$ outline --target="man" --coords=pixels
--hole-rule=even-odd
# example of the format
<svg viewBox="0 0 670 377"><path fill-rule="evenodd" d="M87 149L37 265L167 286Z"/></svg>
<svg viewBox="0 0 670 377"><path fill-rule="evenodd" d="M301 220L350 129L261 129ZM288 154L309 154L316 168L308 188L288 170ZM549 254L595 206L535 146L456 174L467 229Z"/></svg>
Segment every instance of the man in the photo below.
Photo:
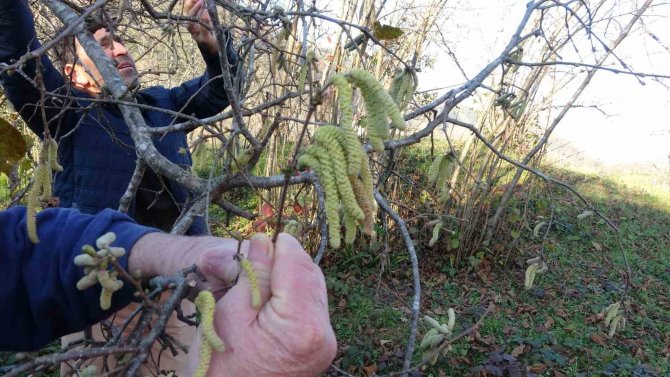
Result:
<svg viewBox="0 0 670 377"><path fill-rule="evenodd" d="M129 271L140 269L145 276L170 275L193 264L197 265L214 289L228 284L236 278L238 268L233 256L237 250L237 241L212 237L191 238L166 235L138 225L127 217L108 209L95 216L87 215L68 209L48 209L38 214L38 230L41 242L35 246L28 240L25 224L25 207L16 207L0 213L0 273L4 277L0 289L0 350L34 350L65 333L82 329L128 304L133 299L133 289L128 283L113 295L111 309L103 312L99 304L100 286L80 291L74 287L84 272L73 264L74 257L80 254L82 244L94 244L98 237L110 231L118 236L113 246L124 247L129 253L120 259L121 265ZM243 273L237 284L216 304L215 329L228 346L224 353L213 353L208 376L282 376L305 377L316 376L328 366L335 356L336 340L329 320L325 280L319 268L313 264L298 242L288 234L280 234L275 245L264 235L257 235L241 246L257 271L262 300L260 309L252 308L249 282ZM185 369L191 373L196 369L199 356L197 346L192 351Z"/></svg>
<svg viewBox="0 0 670 377"><path fill-rule="evenodd" d="M63 66L64 76L57 71L46 56L39 57L42 79L37 78L35 58L27 62L20 73L0 76L0 81L8 98L32 130L41 138L46 124L60 144L60 161L65 170L55 176L54 193L60 200L60 206L78 208L81 212L94 214L106 208L117 208L134 172L136 155L132 138L118 106L97 104L95 100L101 95L104 82L99 72L78 41L69 36L60 54L65 60ZM137 103L205 118L217 114L229 104L222 82L218 53L218 44L213 33L200 23L189 23L188 29L208 67L203 75L174 88L152 87L136 92ZM155 174L147 168L130 213L139 223L169 231L188 198L187 192L176 183ZM0 0L0 62L8 63L41 46L36 38L33 18L26 0ZM108 57L113 60L125 84L132 89L138 88L140 79L133 59L121 40L108 28L108 23L102 22L87 26ZM154 143L159 152L176 164L189 168L192 162L184 132L175 132L155 139ZM175 121L175 117L159 111L142 110L147 125L151 127L165 126ZM186 0L187 16L200 16L203 24L211 22L204 8L204 0ZM206 227L202 218L197 218L188 234L205 234ZM234 75L238 59L229 38L227 53ZM48 93L42 102L40 91L33 82L25 79L23 75L42 81Z"/></svg>
<svg viewBox="0 0 670 377"><path fill-rule="evenodd" d="M35 73L38 65L34 59L27 62L20 73L0 76L0 81L7 96L34 133L42 137L46 125L59 143L59 160L64 169L54 177L54 195L60 198L60 207L74 207L85 213L96 214L106 208L117 208L134 172L136 156L132 137L117 105L99 105L95 100L103 93L103 79L88 55L74 38L68 37L60 55L66 60L63 66L63 75L57 71L46 56L40 56L41 78ZM152 87L136 91L136 101L141 104L201 117L212 116L229 105L220 76L222 71L219 62L217 41L212 32L199 23L190 23L187 28L199 49L207 67L203 75L174 88ZM168 231L172 227L188 197L186 190L174 182L157 175L147 169L129 212L139 223ZM8 63L41 46L36 37L34 22L27 0L0 0L0 62ZM102 22L87 26L108 57L113 60L126 86L138 90L139 76L132 57L119 38ZM176 132L155 139L154 144L159 152L173 162L187 168L192 166L185 133ZM188 345L195 330L174 319L168 322L168 333L179 341ZM174 117L160 111L142 110L147 125L151 127L165 126L175 121ZM200 16L203 24L210 22L202 0L185 0L185 8L188 16ZM161 358L161 366L167 369L178 369L183 363L181 354L176 358L169 354ZM197 217L187 233L192 235L207 233L202 217ZM234 74L237 62L237 56L230 42L226 52ZM23 76L41 80L47 92L43 102L40 90ZM115 315L117 323L132 312L131 307ZM63 344L76 341L82 334L64 337ZM102 339L97 325L93 330L94 339ZM186 303L181 307L186 311L192 310L192 305Z"/></svg>

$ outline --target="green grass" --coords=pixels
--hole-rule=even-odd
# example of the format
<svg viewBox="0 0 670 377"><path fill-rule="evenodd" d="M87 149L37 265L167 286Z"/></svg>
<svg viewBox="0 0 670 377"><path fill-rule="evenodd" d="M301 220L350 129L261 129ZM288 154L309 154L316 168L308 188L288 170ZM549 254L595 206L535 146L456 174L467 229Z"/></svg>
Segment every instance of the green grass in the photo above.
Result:
<svg viewBox="0 0 670 377"><path fill-rule="evenodd" d="M581 212L571 194L557 191L557 220L563 226L551 231L547 243L547 255L550 261L549 273L540 275L531 291L523 291L524 260L540 243L524 230L518 248L522 253L504 268L487 256L474 270L454 273L445 259L423 252L425 245L417 245L421 265L423 290L421 312L446 323L446 309L453 306L457 313L456 333L461 331L477 321L489 297L495 297L496 305L476 333L457 342L448 356L424 371L427 376L462 376L483 365L498 366L488 354L499 349L521 368L532 368L546 376L670 376L670 218L669 203L666 198L633 188L622 187L612 180L558 171L562 178L573 184L618 225L626 253L634 271L629 298L629 326L609 340L600 313L610 304L619 299L622 287L623 257L613 233L604 222L594 217L578 222L575 216ZM331 299L331 314L341 349L335 364L355 375L362 375L371 370L383 373L399 370L409 328L409 306L412 294L408 263L399 239L392 238L392 245L398 245L390 256L392 261L384 274L378 292L376 257L361 251L358 258L345 253L326 259L324 268L328 277ZM395 308L396 318L381 310L386 307ZM429 329L419 324L419 339ZM355 357L349 349L354 346L357 355L363 353L366 357ZM420 361L421 353L416 351L414 361ZM382 339L393 339L380 347Z"/></svg>

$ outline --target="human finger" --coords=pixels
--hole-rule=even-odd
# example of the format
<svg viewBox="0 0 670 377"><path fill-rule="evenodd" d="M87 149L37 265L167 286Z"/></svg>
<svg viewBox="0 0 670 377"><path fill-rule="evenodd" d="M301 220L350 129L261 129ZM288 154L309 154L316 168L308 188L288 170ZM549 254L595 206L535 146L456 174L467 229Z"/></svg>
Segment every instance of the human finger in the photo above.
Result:
<svg viewBox="0 0 670 377"><path fill-rule="evenodd" d="M234 317L236 322L241 323L249 323L255 320L259 310L270 299L270 282L273 265L274 248L270 239L265 234L255 234L249 242L247 260L254 267L252 272L255 276L250 276L249 272L245 271L241 272L237 283L223 298L217 306L221 306L225 316L229 316ZM252 306L252 301L255 294L259 294L258 304L257 308ZM257 293L253 292L257 289Z"/></svg>

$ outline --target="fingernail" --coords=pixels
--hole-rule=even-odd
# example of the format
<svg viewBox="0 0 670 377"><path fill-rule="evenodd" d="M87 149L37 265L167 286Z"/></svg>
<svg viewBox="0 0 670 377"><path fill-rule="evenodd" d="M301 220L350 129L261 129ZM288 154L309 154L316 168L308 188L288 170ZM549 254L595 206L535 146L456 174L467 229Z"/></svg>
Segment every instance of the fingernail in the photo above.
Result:
<svg viewBox="0 0 670 377"><path fill-rule="evenodd" d="M271 240L266 234L262 233L256 233L250 240L254 245L255 247L259 247L268 257L273 258L274 256L274 246Z"/></svg>

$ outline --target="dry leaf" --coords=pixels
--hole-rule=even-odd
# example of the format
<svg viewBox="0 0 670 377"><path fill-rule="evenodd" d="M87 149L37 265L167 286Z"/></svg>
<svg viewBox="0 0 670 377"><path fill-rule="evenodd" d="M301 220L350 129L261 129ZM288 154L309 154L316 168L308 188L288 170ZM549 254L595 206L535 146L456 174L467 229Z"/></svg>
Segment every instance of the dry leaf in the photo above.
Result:
<svg viewBox="0 0 670 377"><path fill-rule="evenodd" d="M596 333L592 333L589 337L592 341L602 346L604 346L606 345L606 341L604 337L601 335Z"/></svg>
<svg viewBox="0 0 670 377"><path fill-rule="evenodd" d="M515 347L511 353L511 355L518 358L521 355L525 352L525 346L526 345L522 344L516 347Z"/></svg>
<svg viewBox="0 0 670 377"><path fill-rule="evenodd" d="M549 318L545 321L544 326L546 330L550 330L555 322L552 317L547 317Z"/></svg>
<svg viewBox="0 0 670 377"><path fill-rule="evenodd" d="M536 374L541 374L546 370L547 366L544 364L539 363L531 366L528 368L528 372L530 372Z"/></svg>

